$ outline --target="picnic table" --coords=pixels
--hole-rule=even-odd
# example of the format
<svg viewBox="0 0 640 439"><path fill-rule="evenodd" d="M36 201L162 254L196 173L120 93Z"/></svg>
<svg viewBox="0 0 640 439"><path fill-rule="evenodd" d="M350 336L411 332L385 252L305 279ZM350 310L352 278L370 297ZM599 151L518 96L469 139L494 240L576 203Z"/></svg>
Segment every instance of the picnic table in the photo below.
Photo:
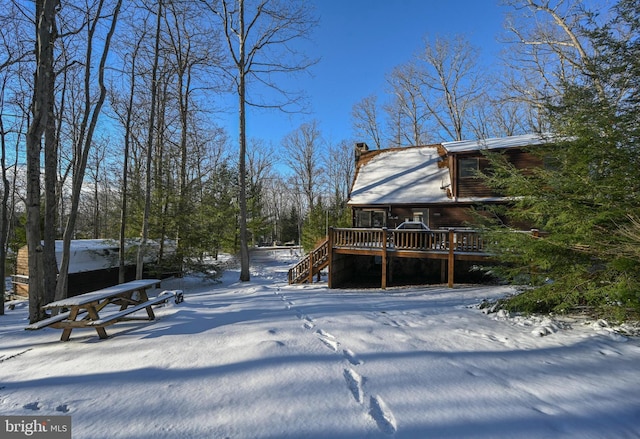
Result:
<svg viewBox="0 0 640 439"><path fill-rule="evenodd" d="M154 320L155 316L152 306L167 300L174 295L173 291L160 294L154 298L148 298L147 290L153 288L160 287L161 281L157 279L143 279L128 282L53 302L42 307L46 310L58 310L58 314L30 325L24 329L31 330L37 330L46 327L51 327L63 330L60 341L68 341L74 328L95 328L100 338L104 339L108 337L105 327L123 320L140 320L140 317L133 317L128 315L146 308L147 316L143 320ZM113 306L106 309L108 304L119 306L119 310L112 312Z"/></svg>

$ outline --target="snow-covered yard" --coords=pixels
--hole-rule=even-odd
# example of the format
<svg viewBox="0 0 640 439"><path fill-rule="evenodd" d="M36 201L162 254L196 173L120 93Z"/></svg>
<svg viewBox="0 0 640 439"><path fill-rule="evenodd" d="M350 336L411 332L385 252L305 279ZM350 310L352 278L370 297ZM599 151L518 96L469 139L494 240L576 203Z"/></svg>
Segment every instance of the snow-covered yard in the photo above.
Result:
<svg viewBox="0 0 640 439"><path fill-rule="evenodd" d="M228 270L219 284L193 277L164 281L163 289L184 289L185 302L157 308L155 322L123 322L108 328L109 340L99 340L94 330L75 330L67 343L59 342L60 330L24 331L28 311L22 302L0 319L0 415L71 415L74 439L209 438L578 438L640 438L640 340L615 334L609 328L577 321L569 325L542 319L507 318L503 315L485 314L474 305L488 298L495 298L510 292L507 287L422 287L381 290L328 290L324 284L287 286L289 252L264 251L253 257L252 282L239 283L237 270Z"/></svg>

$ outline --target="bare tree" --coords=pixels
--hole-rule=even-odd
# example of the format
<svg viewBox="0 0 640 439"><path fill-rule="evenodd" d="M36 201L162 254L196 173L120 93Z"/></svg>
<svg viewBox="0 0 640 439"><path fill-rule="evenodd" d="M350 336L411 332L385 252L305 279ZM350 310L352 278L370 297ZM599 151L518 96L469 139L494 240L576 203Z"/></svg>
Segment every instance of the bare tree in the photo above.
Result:
<svg viewBox="0 0 640 439"><path fill-rule="evenodd" d="M388 140L390 145L394 147L398 147L403 145L404 134L403 111L401 108L400 101L398 97L394 95L391 101L384 105L384 110L386 114L386 123L388 131Z"/></svg>
<svg viewBox="0 0 640 439"><path fill-rule="evenodd" d="M426 125L428 114L423 104L428 101L428 97L422 95L424 91L421 87L421 78L422 74L417 63L413 60L393 69L387 80L393 100L385 107L390 119L398 121L399 137L395 146L418 145L426 143L428 138Z"/></svg>
<svg viewBox="0 0 640 439"><path fill-rule="evenodd" d="M297 129L287 135L282 141L282 145L286 153L284 160L285 162L293 172L292 179L295 183L297 190L304 195L306 203L306 208L310 211L312 210L319 194L319 190L323 173L320 151L323 141L316 120L302 125Z"/></svg>
<svg viewBox="0 0 640 439"><path fill-rule="evenodd" d="M124 69L129 69L123 73L129 82L128 89L122 98L112 88L111 103L117 118L124 128L123 157L121 176L121 185L119 237L119 283L125 282L126 268L126 238L129 192L129 175L131 144L133 140L134 106L136 91L137 64L142 42L148 33L144 27L140 32L134 31L129 34L137 36L132 40L128 39L132 44L125 57Z"/></svg>
<svg viewBox="0 0 640 439"><path fill-rule="evenodd" d="M190 199L193 188L192 176L197 178L198 175L191 172L195 163L192 159L199 145L189 134L195 131L191 125L196 121L193 114L197 111L194 96L197 90L196 83L201 82L206 72L205 68L217 67L220 49L216 43L212 29L200 28L198 19L201 14L198 3L188 4L169 2L167 6L166 19L166 33L169 47L168 56L175 79L172 83L177 104L180 132L177 177L179 182L175 220L178 260L183 261L184 245L189 242L183 236L190 227L190 222L195 211ZM211 85L214 81L208 80Z"/></svg>
<svg viewBox="0 0 640 439"><path fill-rule="evenodd" d="M104 2L101 0L98 4L92 19L88 21L86 55L84 70L84 100L83 117L80 123L80 135L75 145L72 181L71 206L68 220L63 235L63 249L55 295L56 299L61 299L67 296L68 273L70 258L70 244L74 232L80 198L89 154L91 150L94 134L106 95L106 90L104 78L104 72L110 48L111 40L115 31L122 0L117 0L110 14L103 10ZM97 29L105 15L110 16L111 20L102 48L97 68L98 72L98 92L94 102L92 98L91 80L93 71L93 52Z"/></svg>
<svg viewBox="0 0 640 439"><path fill-rule="evenodd" d="M387 78L391 98L384 107L389 127L389 138L392 146L420 145L436 140L461 140L472 131L472 118L477 106L481 105L486 84L484 76L476 61L477 48L472 47L461 35L451 38L438 37L431 41L425 40L424 48L409 61L394 68ZM371 111L365 112L362 108L370 108L372 103L365 101L358 104L359 120L366 120ZM366 126L372 126L369 122Z"/></svg>
<svg viewBox="0 0 640 439"><path fill-rule="evenodd" d="M161 30L163 7L163 0L159 0L157 8L156 23L154 39L153 64L151 72L151 83L150 98L151 98L146 145L147 146L146 161L144 208L142 225L141 238L138 249L136 260L136 279L142 279L144 262L149 230L149 220L151 208L152 170L153 147L155 136L155 130L156 102L158 94L158 76L160 52Z"/></svg>
<svg viewBox="0 0 640 439"><path fill-rule="evenodd" d="M350 188L355 172L355 159L353 147L354 142L344 140L334 145L330 143L324 162L324 168L326 172L331 195L334 200L334 204L338 205L346 201L348 197Z"/></svg>
<svg viewBox="0 0 640 439"><path fill-rule="evenodd" d="M59 3L55 0L37 0L35 4L36 42L36 67L31 111L33 116L27 132L27 193L26 200L27 222L26 226L28 251L29 291L29 319L31 323L35 322L43 318L45 314L42 308L44 304L45 296L42 272L42 250L40 226L40 186L41 164L40 155L41 143L50 115L48 111L52 106L54 89L50 86L54 74L54 65L53 48L57 35L55 23L56 11Z"/></svg>
<svg viewBox="0 0 640 439"><path fill-rule="evenodd" d="M581 0L506 0L506 4L512 6L516 12L508 17L506 26L511 36L508 41L513 49L507 53L506 58L511 73L505 77L505 87L511 90L513 97L521 100L541 110L546 98L558 96L562 93L561 84L579 80L580 76L589 74L593 50L590 40L586 34L586 24L593 16L586 8ZM592 78L599 93L604 96L604 85L599 82L598 78Z"/></svg>
<svg viewBox="0 0 640 439"><path fill-rule="evenodd" d="M26 118L12 115L11 105L6 101L9 94L10 83L19 77L20 62L29 54L17 36L21 34L20 23L11 18L17 14L13 4L8 4L3 1L0 5L4 11L0 18L0 71L0 159L2 187L1 185L2 199L0 207L0 280L4 282L8 239L10 227L10 197L15 191L9 179L7 160L8 156L7 145L8 137L11 127L5 125L5 118L21 120ZM3 283L0 292L0 315L4 315L4 303L5 289ZM16 167L14 163L13 170L13 177L15 182L16 174Z"/></svg>
<svg viewBox="0 0 640 439"><path fill-rule="evenodd" d="M246 105L254 105L286 110L296 103L295 97L276 83L274 77L278 74L290 74L305 70L315 62L298 53L293 45L295 41L308 35L315 22L311 15L309 4L290 0L222 0L218 2L207 3L210 10L221 22L225 41L231 61L231 66L224 71L233 79L238 99L239 149L239 158L240 252L241 266L240 281L250 281L247 227L246 166L247 143L246 138ZM280 93L285 99L279 102L260 102L252 100L247 91L254 83L270 88Z"/></svg>
<svg viewBox="0 0 640 439"><path fill-rule="evenodd" d="M101 183L107 183L104 181L105 175L101 165L105 162L107 151L107 143L103 140L93 142L93 147L89 153L87 169L93 189L93 206L91 214L92 220L92 236L95 240L101 237L101 214L103 209L100 203L101 193Z"/></svg>
<svg viewBox="0 0 640 439"><path fill-rule="evenodd" d="M0 154L0 168L2 183L2 201L0 207L0 280L5 280L6 243L8 236L8 225L9 221L8 208L9 195L11 191L10 183L7 176L6 155L6 134L4 124L4 99L6 83L6 75L0 86ZM0 292L0 315L4 315L4 307L5 287L3 283Z"/></svg>
<svg viewBox="0 0 640 439"><path fill-rule="evenodd" d="M433 129L444 134L451 140L462 140L466 133L465 126L468 121L471 110L482 95L483 76L477 64L477 49L471 46L465 38L458 36L452 39L437 38L432 42L427 41L424 50L418 58L423 63L422 75L419 76L424 91L423 95L425 98L424 105L435 125Z"/></svg>
<svg viewBox="0 0 640 439"><path fill-rule="evenodd" d="M377 98L375 95L371 95L364 98L353 106L352 111L352 118L355 134L363 140L371 140L376 149L381 149L382 145L382 136L380 124L378 116Z"/></svg>
<svg viewBox="0 0 640 439"><path fill-rule="evenodd" d="M290 200L288 196L288 189L284 180L280 173L275 173L269 178L265 179L264 184L265 213L270 218L271 226L271 234L270 239L273 241L282 238L282 219L286 212L286 209L291 207L287 204Z"/></svg>
<svg viewBox="0 0 640 439"><path fill-rule="evenodd" d="M251 139L249 148L247 152L247 159L248 199L248 215L249 217L248 226L254 245L257 238L264 237L269 231L267 209L265 200L266 196L266 187L267 181L273 179L275 156L273 146L260 139Z"/></svg>

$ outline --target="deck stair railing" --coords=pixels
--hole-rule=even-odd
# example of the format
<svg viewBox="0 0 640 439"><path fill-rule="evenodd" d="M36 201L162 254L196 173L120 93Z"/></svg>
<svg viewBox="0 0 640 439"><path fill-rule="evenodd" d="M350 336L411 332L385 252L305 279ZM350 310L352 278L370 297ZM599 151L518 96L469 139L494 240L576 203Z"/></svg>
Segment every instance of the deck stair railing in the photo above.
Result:
<svg viewBox="0 0 640 439"><path fill-rule="evenodd" d="M312 283L314 276L319 275L320 271L328 266L329 260L329 250L328 239L326 239L308 254L299 262L288 271L288 280L289 284L302 283L307 282Z"/></svg>

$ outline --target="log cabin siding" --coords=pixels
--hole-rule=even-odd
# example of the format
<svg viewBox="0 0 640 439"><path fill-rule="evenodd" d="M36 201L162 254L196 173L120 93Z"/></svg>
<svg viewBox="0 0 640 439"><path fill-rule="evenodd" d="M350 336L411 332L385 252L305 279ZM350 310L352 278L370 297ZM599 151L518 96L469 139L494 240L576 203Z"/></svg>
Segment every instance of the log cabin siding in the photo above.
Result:
<svg viewBox="0 0 640 439"><path fill-rule="evenodd" d="M489 161L481 152L469 154L456 154L455 159L456 164L455 168L455 196L459 198L486 198L502 196L505 195L490 189L483 181L481 177L469 176L465 168L460 164L470 160L477 160L477 169L480 173L487 174L491 168ZM521 149L510 149L501 152L507 159L512 164L518 169L533 169L543 167L543 160L538 156Z"/></svg>
<svg viewBox="0 0 640 439"><path fill-rule="evenodd" d="M443 229L453 227L462 227L467 226L472 219L471 213L469 207L465 206L452 206L450 207L435 207L430 210L431 224L431 229Z"/></svg>

